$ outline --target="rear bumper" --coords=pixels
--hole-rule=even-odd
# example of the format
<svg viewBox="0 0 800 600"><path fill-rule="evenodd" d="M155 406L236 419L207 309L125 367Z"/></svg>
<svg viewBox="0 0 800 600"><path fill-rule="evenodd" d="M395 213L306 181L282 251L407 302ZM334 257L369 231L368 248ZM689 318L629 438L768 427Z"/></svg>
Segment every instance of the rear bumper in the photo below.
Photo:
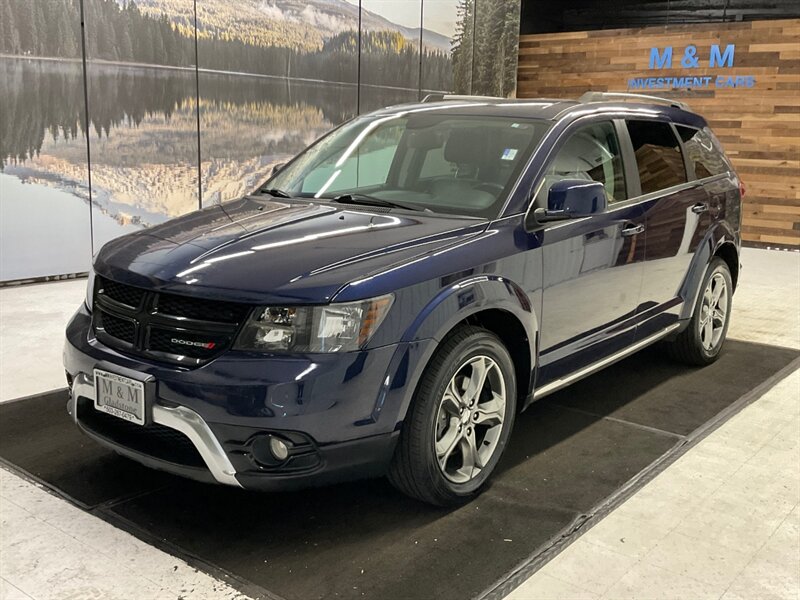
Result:
<svg viewBox="0 0 800 600"><path fill-rule="evenodd" d="M96 441L150 467L195 479L260 490L288 490L383 474L390 461L417 375L415 366L427 347L426 343L404 344L338 356L269 357L223 356L197 369L177 369L123 355L95 340L91 334L86 308L78 311L68 328L63 359L72 390L68 410L79 427ZM154 382L155 392L147 404L149 418L145 426L132 424L94 409L94 368L98 366L125 375ZM264 459L270 436L280 438L289 448L289 458L278 465Z"/></svg>

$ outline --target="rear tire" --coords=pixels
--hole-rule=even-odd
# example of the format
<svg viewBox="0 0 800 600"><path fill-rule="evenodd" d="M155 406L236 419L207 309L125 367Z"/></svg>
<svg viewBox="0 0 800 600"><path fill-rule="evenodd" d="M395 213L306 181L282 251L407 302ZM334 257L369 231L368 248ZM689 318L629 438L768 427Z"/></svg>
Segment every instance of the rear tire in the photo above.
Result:
<svg viewBox="0 0 800 600"><path fill-rule="evenodd" d="M516 411L516 386L514 365L508 351L496 335L485 329L472 326L462 326L453 331L442 343L427 366L418 386L406 417L388 473L389 480L400 491L424 502L438 506L451 506L461 504L477 496L486 484L501 457L511 431Z"/></svg>
<svg viewBox="0 0 800 600"><path fill-rule="evenodd" d="M687 327L670 343L666 345L667 350L674 359L690 365L703 366L713 363L718 359L727 334L732 306L733 283L727 263L718 257L714 257L708 267L702 282L694 311Z"/></svg>

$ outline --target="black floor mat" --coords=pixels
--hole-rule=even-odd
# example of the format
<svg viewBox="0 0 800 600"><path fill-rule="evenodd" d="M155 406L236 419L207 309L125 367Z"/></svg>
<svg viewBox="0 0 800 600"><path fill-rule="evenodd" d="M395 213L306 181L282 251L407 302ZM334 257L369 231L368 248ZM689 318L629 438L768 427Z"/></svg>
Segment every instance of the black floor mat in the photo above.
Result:
<svg viewBox="0 0 800 600"><path fill-rule="evenodd" d="M656 350L646 351L537 403L518 418L512 439L491 487L477 501L456 510L435 509L403 497L382 479L286 494L263 494L191 482L150 471L100 448L79 433L64 412L65 392L0 405L0 457L106 519L124 527L146 540L163 545L216 572L226 572L247 585L247 592L264 590L291 600L316 598L463 599L475 597L520 564L570 524L619 490L625 483L797 357L797 351L730 340L717 364L699 370L672 363Z"/></svg>
<svg viewBox="0 0 800 600"><path fill-rule="evenodd" d="M0 458L12 463L47 484L85 509L91 509L107 502L153 490L175 480L172 476L139 465L101 447L81 432L72 422L66 411L67 397L66 389L0 405Z"/></svg>

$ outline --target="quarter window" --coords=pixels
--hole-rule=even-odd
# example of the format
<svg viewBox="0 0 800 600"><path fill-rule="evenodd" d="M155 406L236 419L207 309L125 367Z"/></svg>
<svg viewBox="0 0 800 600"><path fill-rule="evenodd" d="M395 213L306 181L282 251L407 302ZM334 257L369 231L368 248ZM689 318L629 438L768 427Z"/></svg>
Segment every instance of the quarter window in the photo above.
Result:
<svg viewBox="0 0 800 600"><path fill-rule="evenodd" d="M724 173L730 170L729 166L724 156L719 150L710 132L677 125L677 129L682 139L684 150L689 161L693 165L696 177L700 179Z"/></svg>
<svg viewBox="0 0 800 600"><path fill-rule="evenodd" d="M634 121L627 121L627 126L630 136L637 163L641 186L641 193L646 194L659 191L688 181L686 171L679 143L673 132L672 128L668 123L656 121Z"/></svg>
<svg viewBox="0 0 800 600"><path fill-rule="evenodd" d="M620 201L626 199L625 183L619 146L614 127L611 122L603 122L582 127L572 134L550 164L540 185L536 198L536 206L545 207L547 203L547 196L550 188L555 182L566 179L578 179L599 182L604 185L609 203Z"/></svg>

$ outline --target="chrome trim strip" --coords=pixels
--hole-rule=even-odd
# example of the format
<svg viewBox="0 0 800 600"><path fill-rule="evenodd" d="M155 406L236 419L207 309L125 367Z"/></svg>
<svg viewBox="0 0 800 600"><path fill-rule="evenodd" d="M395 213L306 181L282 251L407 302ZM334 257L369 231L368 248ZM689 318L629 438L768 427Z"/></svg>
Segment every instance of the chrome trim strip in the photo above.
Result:
<svg viewBox="0 0 800 600"><path fill-rule="evenodd" d="M220 483L238 487L242 487L235 477L236 471L219 442L207 424L199 414L185 406L169 407L155 404L152 408L153 422L179 431L188 437L197 449L215 480ZM68 411L77 424L76 401L78 397L83 397L91 400L95 400L95 390L91 376L80 372L74 379L68 404Z"/></svg>
<svg viewBox="0 0 800 600"><path fill-rule="evenodd" d="M564 377L550 383L534 391L533 398L535 400L539 399L564 387L576 381L586 377L612 364L661 339L679 327L682 323L678 322L671 325L665 329L642 340L634 344L629 347Z"/></svg>
<svg viewBox="0 0 800 600"><path fill-rule="evenodd" d="M77 416L76 403L78 397L84 397L93 401L95 398L95 390L92 379L87 375L83 373L79 373L74 379L70 392L70 397L68 402L67 409L73 420L77 425Z"/></svg>
<svg viewBox="0 0 800 600"><path fill-rule="evenodd" d="M242 487L235 477L236 472L225 452L209 427L199 414L183 405L172 408L159 405L153 405L153 420L157 423L181 431L192 441L214 477L217 481L224 484Z"/></svg>

